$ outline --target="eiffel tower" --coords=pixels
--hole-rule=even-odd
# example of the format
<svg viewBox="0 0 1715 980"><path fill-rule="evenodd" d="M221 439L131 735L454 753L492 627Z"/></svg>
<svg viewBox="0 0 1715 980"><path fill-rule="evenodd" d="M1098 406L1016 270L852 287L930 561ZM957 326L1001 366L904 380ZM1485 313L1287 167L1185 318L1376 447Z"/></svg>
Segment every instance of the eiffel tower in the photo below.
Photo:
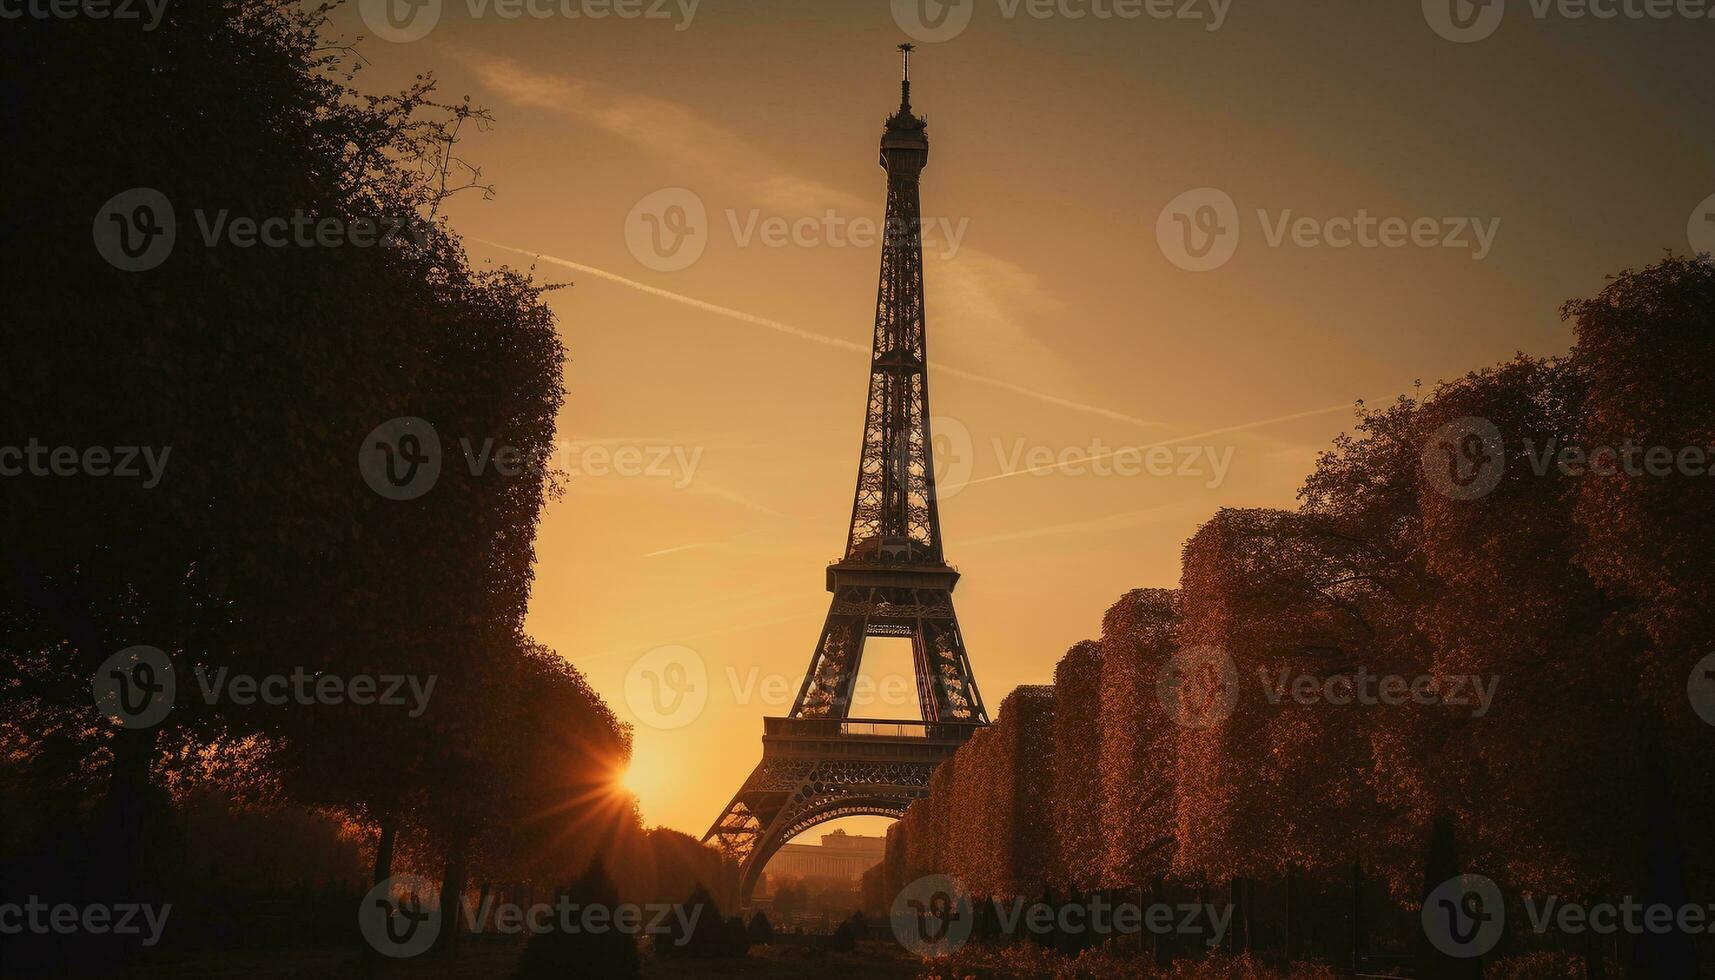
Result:
<svg viewBox="0 0 1715 980"><path fill-rule="evenodd" d="M740 898L746 905L763 867L783 843L824 821L856 815L902 816L911 801L926 795L932 770L989 721L972 674L951 598L959 573L944 561L936 500L928 397L919 183L928 155L926 122L910 109L909 44L903 44L901 100L898 111L885 121L879 162L887 173L887 200L865 424L853 506L844 556L826 569L826 586L834 598L789 716L764 718L763 759L704 837L740 866ZM911 638L921 720L854 719L849 713L866 637Z"/></svg>

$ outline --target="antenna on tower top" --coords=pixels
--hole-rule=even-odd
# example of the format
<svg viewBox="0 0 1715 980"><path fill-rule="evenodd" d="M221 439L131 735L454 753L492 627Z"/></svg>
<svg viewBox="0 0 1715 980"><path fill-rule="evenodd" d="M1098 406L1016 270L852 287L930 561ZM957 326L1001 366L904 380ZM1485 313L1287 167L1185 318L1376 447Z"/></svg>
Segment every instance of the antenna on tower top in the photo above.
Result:
<svg viewBox="0 0 1715 980"><path fill-rule="evenodd" d="M914 47L912 43L900 43L897 48L902 52L902 100L901 105L902 111L909 112L909 88L910 84L909 63L910 54Z"/></svg>

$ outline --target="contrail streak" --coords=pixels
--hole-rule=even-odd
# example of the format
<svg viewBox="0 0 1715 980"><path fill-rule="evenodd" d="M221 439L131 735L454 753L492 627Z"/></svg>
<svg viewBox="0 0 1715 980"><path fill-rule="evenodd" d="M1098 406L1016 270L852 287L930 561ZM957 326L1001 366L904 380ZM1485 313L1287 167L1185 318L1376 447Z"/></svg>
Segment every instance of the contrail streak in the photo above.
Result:
<svg viewBox="0 0 1715 980"><path fill-rule="evenodd" d="M689 550L711 547L709 543L690 543L661 549L643 554L640 558L652 558L682 552Z"/></svg>
<svg viewBox="0 0 1715 980"><path fill-rule="evenodd" d="M712 303L643 283L588 265L511 246L473 236L470 240L581 272L655 296L715 314L759 326L818 344L868 353L869 346L813 332L790 324ZM931 361L930 366L946 374L1057 406L1148 428L1161 428L1165 423L1144 419L1102 407L1039 391L1007 381Z"/></svg>

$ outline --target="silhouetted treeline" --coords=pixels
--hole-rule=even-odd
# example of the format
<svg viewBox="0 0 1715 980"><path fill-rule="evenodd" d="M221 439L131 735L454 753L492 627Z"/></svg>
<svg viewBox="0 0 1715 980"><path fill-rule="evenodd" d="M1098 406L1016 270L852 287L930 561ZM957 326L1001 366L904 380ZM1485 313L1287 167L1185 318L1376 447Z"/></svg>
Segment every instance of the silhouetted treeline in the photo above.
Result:
<svg viewBox="0 0 1715 980"><path fill-rule="evenodd" d="M1322 455L1294 510L1221 510L1185 544L1180 589L1132 591L1107 611L1100 640L1075 644L1058 666L1053 687L1015 690L992 724L935 773L931 790L892 830L871 903L880 904L922 874L951 873L978 899L1105 897L1139 902L1232 901L1226 949L1348 965L1387 952L1433 975L1475 975L1476 961L1455 962L1425 948L1415 912L1429 890L1454 873L1484 874L1507 896L1507 932L1489 958L1514 975L1606 975L1614 966L1639 977L1712 975L1715 954L1705 934L1533 935L1518 901L1525 895L1580 903L1707 904L1715 893L1715 727L1694 713L1694 664L1715 651L1715 488L1697 459L1715 445L1715 264L1674 258L1616 277L1594 299L1567 304L1577 343L1566 358L1519 357L1360 416L1355 431ZM1343 704L1279 693L1296 678L1354 677L1359 671L1424 683L1425 698ZM1161 959L1200 952L1198 936L1144 937ZM1072 949L1104 936L1048 937ZM1487 422L1500 438L1465 438ZM1475 684L1495 685L1485 710Z"/></svg>
<svg viewBox="0 0 1715 980"><path fill-rule="evenodd" d="M448 896L503 888L544 897L604 850L621 888L680 899L699 882L719 890L723 872L709 851L677 835L645 834L615 780L630 758L630 733L567 661L523 633L539 512L553 485L547 462L563 391L564 352L540 285L514 270L476 270L440 214L450 194L483 190L459 143L488 119L468 102L444 102L427 76L399 94L372 97L350 86L362 60L323 33L321 12L279 0L167 4L158 29L91 17L9 19L5 31L4 106L10 135L28 137L31 151L6 153L4 446L119 452L149 446L161 464L153 480L32 471L0 479L0 534L4 539L0 729L4 900L177 902L168 937L243 938L221 924L234 905L297 897L296 922L333 918L350 942L357 897L370 883L404 869L439 877ZM159 725L121 729L96 712L91 683L102 661L135 644L157 647L171 658L178 687L171 711ZM427 695L407 704L263 704L203 695L205 680L297 674L412 679ZM401 416L428 420L442 441L439 479L415 499L388 499L364 481L358 458L370 431ZM122 214L177 237L155 267L124 271L98 252L106 201L144 187L172 206ZM205 229L301 215L314 227L392 229L386 240L259 244ZM92 970L135 943L47 942L43 964L74 953ZM224 873L209 853L249 854L291 847L299 863L250 861L251 875ZM517 465L470 467L467 455L500 451ZM8 968L34 963L22 940L9 938Z"/></svg>

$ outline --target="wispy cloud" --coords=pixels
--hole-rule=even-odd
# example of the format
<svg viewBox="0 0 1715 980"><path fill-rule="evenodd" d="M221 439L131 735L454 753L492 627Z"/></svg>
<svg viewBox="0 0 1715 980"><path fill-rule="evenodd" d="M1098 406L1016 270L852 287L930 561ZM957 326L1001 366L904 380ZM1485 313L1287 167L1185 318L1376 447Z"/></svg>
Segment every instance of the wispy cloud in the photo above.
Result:
<svg viewBox="0 0 1715 980"><path fill-rule="evenodd" d="M501 99L555 114L630 142L662 159L693 166L701 184L719 182L734 187L732 204L741 212L754 208L786 215L815 216L831 210L848 218L880 218L881 195L859 195L806 175L783 170L779 155L759 151L755 140L712 121L684 104L603 85L569 75L538 72L509 59L466 52L462 56L486 86ZM951 258L930 263L924 274L932 294L931 327L940 350L956 350L973 378L993 384L996 375L1025 370L1049 389L1075 385L1078 373L1058 351L1035 336L1030 326L1062 305L1034 272L967 243ZM655 289L587 266L580 270L649 292ZM802 338L849 348L851 343L810 334ZM1135 425L1143 421L1123 413L1100 413ZM661 290L655 294L690 301ZM1067 402L1064 407L1090 409Z"/></svg>
<svg viewBox="0 0 1715 980"><path fill-rule="evenodd" d="M486 57L467 52L463 56L487 88L511 102L573 118L670 160L696 161L703 170L720 173L738 182L754 205L793 211L823 210L830 207L849 213L863 213L873 204L813 179L780 171L778 159L755 148L754 144L681 104L561 74L549 74L532 70L510 59Z"/></svg>
<svg viewBox="0 0 1715 980"><path fill-rule="evenodd" d="M540 261L578 271L658 297L825 346L868 353L869 346L807 330L784 322L713 303L636 281L593 266L473 236L470 240L519 254L529 255ZM932 360L929 366L949 375L1049 404L1143 427L1158 428L1166 424L1159 421L1145 419L1101 406L1079 401Z"/></svg>

